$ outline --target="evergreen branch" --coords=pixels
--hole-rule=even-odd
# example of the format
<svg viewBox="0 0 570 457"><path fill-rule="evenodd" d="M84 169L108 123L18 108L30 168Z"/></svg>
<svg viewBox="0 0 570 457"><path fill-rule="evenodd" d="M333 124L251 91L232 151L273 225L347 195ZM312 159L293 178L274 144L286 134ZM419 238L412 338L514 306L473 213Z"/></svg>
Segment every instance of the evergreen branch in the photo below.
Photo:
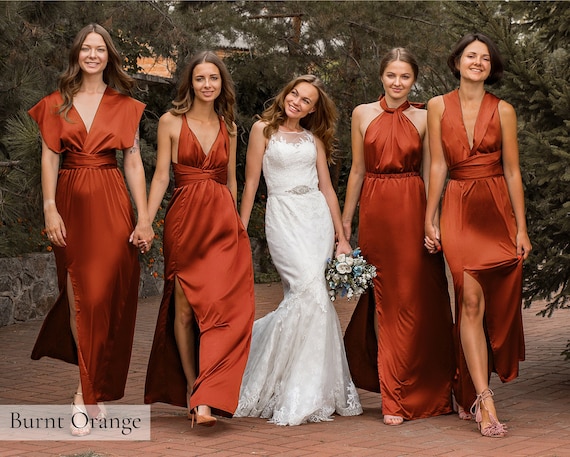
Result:
<svg viewBox="0 0 570 457"><path fill-rule="evenodd" d="M0 162L0 167L7 168L13 168L18 166L21 162L22 161L18 160L16 161L4 161Z"/></svg>

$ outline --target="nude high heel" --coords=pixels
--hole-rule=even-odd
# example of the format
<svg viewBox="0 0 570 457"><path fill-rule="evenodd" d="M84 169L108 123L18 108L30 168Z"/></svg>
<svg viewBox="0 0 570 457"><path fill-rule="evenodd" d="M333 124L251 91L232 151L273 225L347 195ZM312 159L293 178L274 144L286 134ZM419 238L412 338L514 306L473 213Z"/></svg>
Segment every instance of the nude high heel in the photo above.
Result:
<svg viewBox="0 0 570 457"><path fill-rule="evenodd" d="M194 421L198 425L209 427L215 426L217 419L210 415L202 415L198 414L198 406L192 410L194 411L189 413L191 421L191 428L195 427L194 426Z"/></svg>
<svg viewBox="0 0 570 457"><path fill-rule="evenodd" d="M90 418L89 417L85 405L80 405L76 404L75 399L76 396L82 396L82 393L75 393L74 398L72 404L72 414L70 426L70 431L72 436L85 436L90 434L91 428Z"/></svg>
<svg viewBox="0 0 570 457"><path fill-rule="evenodd" d="M507 427L498 421L496 417L491 414L483 401L492 397L494 394L491 389L487 389L478 395L470 410L471 414L475 416L478 428L482 436L495 438L504 437L507 432ZM482 428L482 417L481 410L482 406L487 411L489 418L489 424Z"/></svg>
<svg viewBox="0 0 570 457"><path fill-rule="evenodd" d="M101 402L98 402L97 405L99 409L99 413L97 415L94 419L96 421L103 421L107 419L108 415L105 404Z"/></svg>

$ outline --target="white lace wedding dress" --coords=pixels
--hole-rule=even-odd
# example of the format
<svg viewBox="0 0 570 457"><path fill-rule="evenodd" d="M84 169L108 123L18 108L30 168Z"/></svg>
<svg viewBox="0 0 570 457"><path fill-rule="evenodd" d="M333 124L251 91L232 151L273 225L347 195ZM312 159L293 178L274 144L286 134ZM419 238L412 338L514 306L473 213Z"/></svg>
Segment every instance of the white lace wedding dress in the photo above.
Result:
<svg viewBox="0 0 570 457"><path fill-rule="evenodd" d="M298 425L303 423L332 420L333 412L346 417L363 413L359 397L349 372L338 317L328 294L324 275L327 259L333 255L334 241L334 229L328 205L318 186L316 167L316 148L313 136L309 131L297 132L278 132L270 138L263 160L263 171L268 190L265 225L267 241L272 259L281 277L285 296L277 309L254 323L251 350L242 383L239 404L234 417L263 417L278 425Z"/></svg>

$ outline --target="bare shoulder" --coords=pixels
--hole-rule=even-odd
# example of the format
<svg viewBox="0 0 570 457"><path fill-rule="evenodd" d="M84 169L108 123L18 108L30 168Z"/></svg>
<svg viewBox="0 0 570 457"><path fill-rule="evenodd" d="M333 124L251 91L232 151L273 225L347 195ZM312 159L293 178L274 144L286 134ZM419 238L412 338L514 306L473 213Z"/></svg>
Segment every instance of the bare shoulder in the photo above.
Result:
<svg viewBox="0 0 570 457"><path fill-rule="evenodd" d="M322 140L317 136L315 135L311 132L312 135L314 139L315 143L318 149L319 148L320 148L324 150L324 144Z"/></svg>
<svg viewBox="0 0 570 457"><path fill-rule="evenodd" d="M416 119L420 121L425 121L427 117L427 110L422 108L418 108L414 106L410 106L406 111L406 114L411 118Z"/></svg>
<svg viewBox="0 0 570 457"><path fill-rule="evenodd" d="M175 115L169 112L166 112L161 116L158 123L166 127L169 126L180 125L182 121L182 116L178 115Z"/></svg>
<svg viewBox="0 0 570 457"><path fill-rule="evenodd" d="M252 126L251 130L252 132L257 131L255 132L263 131L268 124L265 121L261 120L257 120Z"/></svg>
<svg viewBox="0 0 570 457"><path fill-rule="evenodd" d="M353 111L352 120L353 131L359 131L363 138L368 127L373 120L374 119L381 114L382 110L378 102L373 102L369 103L363 104L357 106Z"/></svg>
<svg viewBox="0 0 570 457"><path fill-rule="evenodd" d="M432 110L438 112L443 112L444 104L443 97L444 96L440 95L432 98L428 101L427 106L427 111Z"/></svg>
<svg viewBox="0 0 570 457"><path fill-rule="evenodd" d="M358 105L354 108L353 113L353 117L356 116L365 116L372 113L380 113L381 110L379 106L378 102L372 102L370 103L366 103Z"/></svg>
<svg viewBox="0 0 570 457"><path fill-rule="evenodd" d="M515 117L516 119L516 113L514 107L509 103L503 100L500 100L498 106L499 113L501 117L501 118L506 117Z"/></svg>

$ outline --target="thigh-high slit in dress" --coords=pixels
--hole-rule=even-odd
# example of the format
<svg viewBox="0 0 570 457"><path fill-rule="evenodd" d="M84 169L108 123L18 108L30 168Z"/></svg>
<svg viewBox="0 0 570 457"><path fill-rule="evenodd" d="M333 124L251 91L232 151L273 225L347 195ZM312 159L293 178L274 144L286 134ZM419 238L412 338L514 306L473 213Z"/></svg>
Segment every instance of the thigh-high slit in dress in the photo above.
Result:
<svg viewBox="0 0 570 457"><path fill-rule="evenodd" d="M140 271L137 248L129 244L129 237L134 229L134 212L122 173L117 167L116 149L124 150L133 146L140 119L145 105L108 87L102 98L91 127L87 130L77 110L72 106L66 119L57 113L63 99L58 91L48 95L30 110L30 115L39 125L43 140L52 151L62 156L56 191L56 205L66 227L66 247L53 247L56 260L59 290L59 296L45 319L32 352L32 360L47 356L78 364L84 400L87 405L123 398L129 366L135 325ZM68 275L72 285L75 304L78 343L76 346L71 330L67 283Z"/></svg>
<svg viewBox="0 0 570 457"><path fill-rule="evenodd" d="M366 172L360 198L359 225L359 245L365 258L378 269L373 288L361 297L345 334L345 342L350 369L357 386L372 391L381 392L383 414L397 416L410 420L445 414L451 412L451 391L453 371L452 315L442 254L430 255L423 246L426 199L424 183L420 175L422 160L422 140L415 126L404 112L411 105L407 101L395 109L389 108L382 97L379 103L384 111L371 122L366 131L364 141L364 152ZM374 331L374 311L377 316L377 332Z"/></svg>
<svg viewBox="0 0 570 457"><path fill-rule="evenodd" d="M229 155L229 136L224 122L220 118L220 131L210 151L206 155L184 116L178 145L178 163L173 163L175 189L167 211L164 227L165 283L147 373L145 392L145 403L162 402L174 405L193 408L199 405L209 405L214 413L225 416L232 416L237 405L242 377L248 357L255 308L253 270L249 238L237 212L235 203L226 184ZM197 378L193 384L190 402L187 406L187 383L174 334L174 291L177 278L195 316L197 343Z"/></svg>
<svg viewBox="0 0 570 457"><path fill-rule="evenodd" d="M521 309L522 299L522 259L517 259L516 246L516 222L502 167L502 136L498 106L500 99L489 93L485 93L475 125L473 147L469 145L463 122L458 89L443 96L445 107L441 122L441 129L443 148L450 175L442 203L441 222L441 235L443 251L452 273L455 292L456 322L455 328L457 371L455 379L455 394L458 402L466 409L475 401L476 393L468 371L460 340L460 322L464 275L469 275L479 283L483 291L485 304L484 326L489 346L489 375L495 371L503 383L518 377L519 361L524 360L525 354Z"/></svg>

